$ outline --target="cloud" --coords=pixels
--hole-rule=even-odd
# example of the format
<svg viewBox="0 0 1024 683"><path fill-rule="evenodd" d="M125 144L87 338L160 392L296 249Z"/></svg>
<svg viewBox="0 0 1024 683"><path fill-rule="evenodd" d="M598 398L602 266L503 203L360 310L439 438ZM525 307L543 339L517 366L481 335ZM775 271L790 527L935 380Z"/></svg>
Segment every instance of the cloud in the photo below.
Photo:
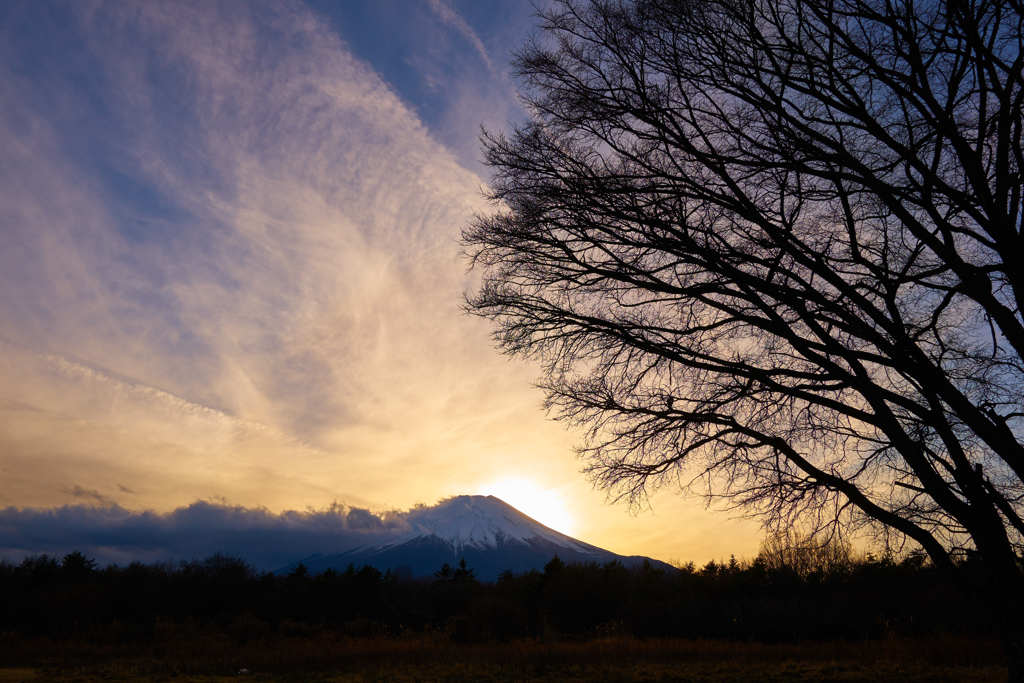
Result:
<svg viewBox="0 0 1024 683"><path fill-rule="evenodd" d="M463 17L459 14L447 3L443 0L428 0L429 7L441 21L453 28L469 42L480 57L490 72L495 73L494 68L487 50L479 36Z"/></svg>
<svg viewBox="0 0 1024 683"><path fill-rule="evenodd" d="M69 525L83 501L103 503L110 525L121 508L149 508L158 519L192 500L230 500L253 510L281 511L342 501L358 508L375 509L473 492L476 485L508 476L531 478L543 489L564 487L580 505L581 537L621 552L660 552L632 545L643 522L625 523L617 542L600 535L623 511L610 512L580 478L571 452L575 437L543 416L533 368L495 353L488 323L462 315L459 307L468 279L457 242L460 229L487 206L481 196L483 180L471 171L479 122L495 127L521 114L504 72L495 77L483 56L498 63L526 29L521 3L414 5L429 26L406 27L416 45L408 62L436 85L434 116L425 124L416 107L353 52L330 24L299 0L239 2L188 0L173 3L37 2L0 4L0 231L0 507L56 510ZM661 545L678 544L676 530L666 524ZM366 42L379 45L391 35L385 25ZM381 9L388 22L406 3L396 2Z"/></svg>
<svg viewBox="0 0 1024 683"><path fill-rule="evenodd" d="M84 488L78 485L74 486L63 491L74 498L82 498L89 499L101 505L112 505L113 501L96 490Z"/></svg>
<svg viewBox="0 0 1024 683"><path fill-rule="evenodd" d="M262 570L272 570L315 553L336 553L364 544L382 542L409 530L403 513L376 514L367 510L336 504L314 510L273 513L263 508L248 508L207 501L198 501L164 514L153 512L131 512L116 505L71 505L48 509L0 508L0 559L15 563L28 555L45 554L59 556L78 550L102 563L125 564L133 561L152 562L171 562L201 559L217 553L240 557Z"/></svg>
<svg viewBox="0 0 1024 683"><path fill-rule="evenodd" d="M166 510L195 497L222 497L278 509L305 503L430 500L487 474L501 453L541 447L556 428L539 428L527 444L513 437L523 419L544 425L530 372L493 352L486 323L463 316L458 308L467 283L456 237L475 211L485 210L478 177L464 169L388 86L300 3L125 5L97 2L52 11L17 8L34 28L0 48L0 94L12 105L0 113L0 139L8 152L0 174L0 214L6 245L0 256L0 438L9 485L0 492L0 504L34 505L64 503L75 485L124 504L127 493L110 482L138 491L139 503ZM43 44L60 37L61 49L35 51L31 36Z"/></svg>
<svg viewBox="0 0 1024 683"><path fill-rule="evenodd" d="M485 176L489 173L482 164L478 136L481 124L493 129L502 127L511 120L522 120L525 113L520 105L508 64L512 51L520 46L534 24L533 5L519 0L500 0L484 3L455 0L377 0L372 3L339 3L326 0L308 0L326 21L335 27L353 53L369 61L402 99L417 113L429 130L462 165Z"/></svg>

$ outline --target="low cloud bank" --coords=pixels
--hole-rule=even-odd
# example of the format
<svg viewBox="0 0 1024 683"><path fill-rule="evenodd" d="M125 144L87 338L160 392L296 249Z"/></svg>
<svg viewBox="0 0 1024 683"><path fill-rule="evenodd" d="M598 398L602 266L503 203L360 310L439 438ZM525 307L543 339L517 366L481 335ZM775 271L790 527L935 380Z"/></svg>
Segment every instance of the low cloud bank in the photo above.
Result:
<svg viewBox="0 0 1024 683"><path fill-rule="evenodd" d="M78 549L101 564L127 564L134 561L149 563L200 559L218 553L239 557L261 570L272 570L315 553L338 553L364 544L379 543L397 537L408 530L405 513L391 512L378 515L365 509L336 504L320 510L272 512L263 508L250 508L206 501L198 501L168 513L130 511L117 505L70 505L48 509L11 507L0 510L0 559L16 563L30 555L46 554L60 556Z"/></svg>

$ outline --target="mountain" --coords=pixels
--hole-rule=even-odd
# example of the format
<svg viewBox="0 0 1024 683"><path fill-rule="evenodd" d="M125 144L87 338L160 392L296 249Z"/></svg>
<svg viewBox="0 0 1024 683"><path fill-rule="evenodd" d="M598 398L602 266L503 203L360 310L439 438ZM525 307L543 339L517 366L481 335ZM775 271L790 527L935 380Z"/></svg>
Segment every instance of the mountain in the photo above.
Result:
<svg viewBox="0 0 1024 683"><path fill-rule="evenodd" d="M637 566L646 561L662 569L672 569L670 565L643 556L622 556L575 539L546 527L494 496L463 495L448 499L433 507L416 509L407 514L409 530L391 542L380 545L360 547L335 555L313 555L300 561L314 574L328 569L343 570L350 565L357 567L368 565L414 577L432 576L444 563L454 567L462 558L480 580L495 580L503 571L524 572L533 569L541 570L555 555L566 564L619 562L628 567Z"/></svg>

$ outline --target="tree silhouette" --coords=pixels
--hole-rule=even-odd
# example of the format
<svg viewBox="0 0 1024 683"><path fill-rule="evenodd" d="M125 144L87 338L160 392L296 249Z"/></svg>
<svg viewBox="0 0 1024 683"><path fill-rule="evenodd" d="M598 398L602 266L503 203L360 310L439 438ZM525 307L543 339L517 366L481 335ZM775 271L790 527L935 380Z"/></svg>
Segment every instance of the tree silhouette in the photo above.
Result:
<svg viewBox="0 0 1024 683"><path fill-rule="evenodd" d="M775 571L788 571L802 578L817 575L828 575L849 570L853 565L852 545L846 540L836 537L826 540L819 540L805 536L791 528L768 535L761 543L757 559L765 569ZM918 557L912 553L907 557Z"/></svg>
<svg viewBox="0 0 1024 683"><path fill-rule="evenodd" d="M464 558L460 558L459 563L453 574L453 580L458 581L475 581L475 570L468 568Z"/></svg>
<svg viewBox="0 0 1024 683"><path fill-rule="evenodd" d="M496 210L464 230L467 252L485 277L466 307L497 322L496 340L509 352L541 360L548 408L559 418L587 428L581 451L596 482L634 503L653 485L674 481L763 515L777 529L799 521L826 535L864 525L920 545L938 566L949 566L965 552L978 553L990 574L992 606L1002 614L1015 678L1023 677L1021 636L1024 469L1024 347L1021 184L1024 83L1021 2L1010 0L640 0L597 0L589 3L563 2L542 14L543 31L516 60L531 117L509 135L484 134Z"/></svg>
<svg viewBox="0 0 1024 683"><path fill-rule="evenodd" d="M86 576L96 570L96 562L79 551L74 551L62 557L61 568L69 577L80 578Z"/></svg>

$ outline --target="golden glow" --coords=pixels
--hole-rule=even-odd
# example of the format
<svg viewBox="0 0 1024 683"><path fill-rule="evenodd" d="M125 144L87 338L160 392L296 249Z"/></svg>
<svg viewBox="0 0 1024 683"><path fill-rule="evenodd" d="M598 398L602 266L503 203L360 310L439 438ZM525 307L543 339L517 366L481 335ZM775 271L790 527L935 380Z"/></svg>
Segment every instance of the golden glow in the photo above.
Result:
<svg viewBox="0 0 1024 683"><path fill-rule="evenodd" d="M483 487L480 492L484 495L494 495L545 526L571 536L575 530L575 523L561 495L554 489L545 489L529 480L521 478L506 478L491 483Z"/></svg>
<svg viewBox="0 0 1024 683"><path fill-rule="evenodd" d="M551 528L615 552L697 562L756 555L761 532L754 523L707 512L699 499L688 503L666 488L655 508L633 516L589 487L571 453L583 435L545 417L535 385L540 366L525 359L511 360L493 349L491 322L462 314L459 294L476 287L479 273L468 275L452 233L493 208L480 193L481 179L454 156L390 85L346 48L332 26L302 4L269 17L286 42L261 40L262 12L190 11L187 23L155 2L105 9L114 22L94 22L86 3L68 3L68 30L90 47L89 60L109 78L62 94L62 102L96 139L93 169L65 143L62 114L49 108L51 78L25 78L11 60L0 60L0 82L18 82L18 117L0 116L0 143L19 186L0 188L5 217L3 236L18 247L0 252L0 508L92 505L167 512L204 500L275 512L326 508L334 502L371 510L403 510L447 496L485 492L495 495ZM450 104L461 120L508 121L504 108L477 115L476 108L500 104L483 86L459 89ZM146 191L121 205L121 193L88 191L111 170ZM181 106L196 115L180 118L159 85L188 76ZM224 36L231 50L212 46L208 36ZM116 129L99 101L119 111ZM45 71L73 52L46 59ZM101 40L95 30L114 31L115 40ZM123 232L124 216L132 216L131 237Z"/></svg>

